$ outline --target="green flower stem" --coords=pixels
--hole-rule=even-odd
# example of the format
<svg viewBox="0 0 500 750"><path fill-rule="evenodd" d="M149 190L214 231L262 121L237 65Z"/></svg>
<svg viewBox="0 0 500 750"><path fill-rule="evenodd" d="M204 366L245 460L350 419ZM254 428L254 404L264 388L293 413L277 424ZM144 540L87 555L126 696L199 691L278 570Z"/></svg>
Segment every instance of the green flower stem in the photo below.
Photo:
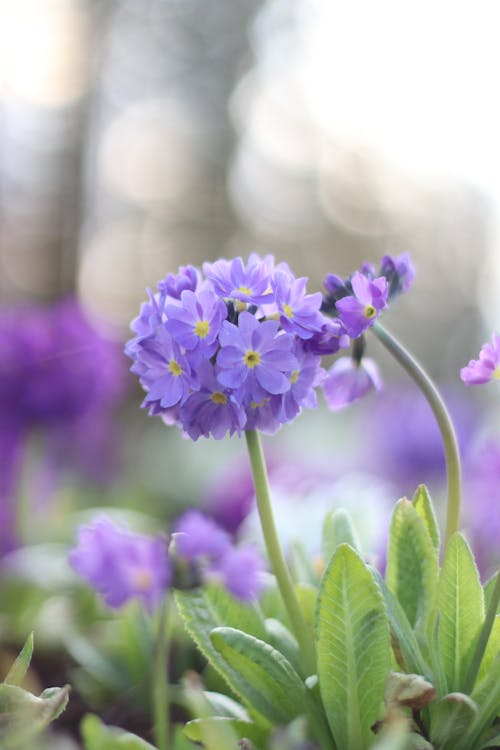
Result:
<svg viewBox="0 0 500 750"><path fill-rule="evenodd" d="M168 750L169 746L169 692L168 669L168 633L167 612L169 603L167 595L161 606L157 624L158 628L155 645L153 671L153 701L154 733L155 743L158 750Z"/></svg>
<svg viewBox="0 0 500 750"><path fill-rule="evenodd" d="M444 445L445 451L447 479L447 504L446 527L444 545L445 550L452 534L458 531L461 500L461 466L458 445L454 429L447 409L435 385L420 365L406 349L384 328L377 321L371 329L385 347L414 380L420 388L427 400L433 412L439 427Z"/></svg>
<svg viewBox="0 0 500 750"><path fill-rule="evenodd" d="M464 693L469 694L472 692L482 660L493 626L496 616L500 600L500 569L497 574L495 584L486 614L472 658L471 663L466 678L464 686Z"/></svg>
<svg viewBox="0 0 500 750"><path fill-rule="evenodd" d="M245 432L253 476L259 515L264 538L269 559L282 597L290 619L294 633L299 645L302 664L306 676L316 674L317 668L314 644L295 592L292 580L283 555L279 542L272 510L267 473L259 433L253 429Z"/></svg>

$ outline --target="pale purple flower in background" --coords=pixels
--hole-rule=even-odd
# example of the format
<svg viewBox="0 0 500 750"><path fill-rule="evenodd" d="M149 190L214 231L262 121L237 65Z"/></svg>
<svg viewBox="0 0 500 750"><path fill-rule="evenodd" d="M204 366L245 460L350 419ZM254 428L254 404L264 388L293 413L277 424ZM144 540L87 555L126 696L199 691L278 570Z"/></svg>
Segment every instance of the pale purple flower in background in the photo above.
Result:
<svg viewBox="0 0 500 750"><path fill-rule="evenodd" d="M468 502L464 504L462 522L484 581L497 570L500 562L500 440L496 438L483 438L474 445L467 455L464 468L464 486Z"/></svg>
<svg viewBox="0 0 500 750"><path fill-rule="evenodd" d="M257 599L262 591L265 582L263 574L265 569L263 558L253 544L239 547L231 547L209 571L209 577L213 576L215 580L219 580L232 595L243 601L250 602Z"/></svg>
<svg viewBox="0 0 500 750"><path fill-rule="evenodd" d="M322 382L322 387L328 407L334 411L341 409L362 398L371 392L381 390L382 383L378 367L374 360L365 358L358 362L349 357L340 357L330 368Z"/></svg>
<svg viewBox="0 0 500 750"><path fill-rule="evenodd" d="M360 272L356 272L351 280L353 295L344 297L336 302L336 308L350 338L356 338L375 322L381 311L387 306L388 290L387 281L384 276L371 280Z"/></svg>
<svg viewBox="0 0 500 750"><path fill-rule="evenodd" d="M481 348L478 360L470 360L467 366L461 369L460 376L463 382L467 385L473 385L484 384L494 379L500 379L500 335L496 333L492 333L491 344L487 343Z"/></svg>
<svg viewBox="0 0 500 750"><path fill-rule="evenodd" d="M117 608L122 606L131 599L140 599L150 613L163 599L171 580L171 568L167 550L166 541L162 538L133 533L127 529L119 527L108 518L102 516L91 524L80 527L77 533L77 545L69 552L69 562L73 569L102 596L105 602L111 607Z"/></svg>
<svg viewBox="0 0 500 750"><path fill-rule="evenodd" d="M218 559L231 547L231 539L228 533L217 525L215 521L198 510L189 510L176 520L173 527L173 536L176 554L190 561L202 558Z"/></svg>

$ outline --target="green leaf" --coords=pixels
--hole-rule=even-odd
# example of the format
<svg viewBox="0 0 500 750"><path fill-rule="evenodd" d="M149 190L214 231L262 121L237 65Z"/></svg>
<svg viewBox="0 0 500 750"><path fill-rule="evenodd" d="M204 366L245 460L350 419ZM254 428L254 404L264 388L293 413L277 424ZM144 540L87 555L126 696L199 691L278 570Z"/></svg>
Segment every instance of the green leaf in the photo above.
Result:
<svg viewBox="0 0 500 750"><path fill-rule="evenodd" d="M300 674L301 670L300 654L297 641L290 631L279 620L272 618L268 618L265 622L267 636L266 641L277 650L285 656L297 672Z"/></svg>
<svg viewBox="0 0 500 750"><path fill-rule="evenodd" d="M175 591L175 597L178 608L187 630L205 657L226 681L229 686L239 697L244 698L236 686L239 682L239 677L222 657L213 644L210 635L213 630L220 626L227 626L246 631L258 638L265 639L265 625L255 607L244 604L233 598L221 587L205 587L189 591Z"/></svg>
<svg viewBox="0 0 500 750"><path fill-rule="evenodd" d="M343 750L361 750L369 745L374 738L370 728L378 718L384 695L385 686L390 667L390 640L389 625L382 597L369 571L357 553L348 544L342 544L337 549L324 575L318 600L316 627L316 640L318 659L318 673L321 696L336 745Z"/></svg>
<svg viewBox="0 0 500 750"><path fill-rule="evenodd" d="M265 732L255 724L251 722L225 717L214 716L190 721L185 725L184 730L185 735L192 741L199 743L203 743L208 734L215 738L218 733L226 734L228 728L233 731L237 739L246 738L260 747L265 740Z"/></svg>
<svg viewBox="0 0 500 750"><path fill-rule="evenodd" d="M441 656L449 692L464 691L466 678L472 655L484 618L484 596L472 554L464 538L459 532L450 538L439 579L437 605L440 614L439 637Z"/></svg>
<svg viewBox="0 0 500 750"><path fill-rule="evenodd" d="M414 632L409 623L404 610L377 570L370 569L382 594L389 620L392 647L399 665L404 670L409 673L417 673L431 679L432 673L423 656Z"/></svg>
<svg viewBox="0 0 500 750"><path fill-rule="evenodd" d="M492 596L496 581L497 575L498 574L494 574L486 583L484 586L485 609L487 609ZM500 614L500 601L497 608L497 614Z"/></svg>
<svg viewBox="0 0 500 750"><path fill-rule="evenodd" d="M491 669L495 658L500 651L500 614L497 614L495 619L481 663L476 683L479 684L487 675L487 674Z"/></svg>
<svg viewBox="0 0 500 750"><path fill-rule="evenodd" d="M485 750L488 748L492 748L498 750L498 747L500 747L500 733L497 733L485 741L481 746L481 750Z"/></svg>
<svg viewBox="0 0 500 750"><path fill-rule="evenodd" d="M340 508L332 511L327 514L324 520L322 534L322 558L326 567L329 563L338 546L344 543L348 544L355 550L360 551L360 547L356 532L352 524L350 516L344 509Z"/></svg>
<svg viewBox="0 0 500 750"><path fill-rule="evenodd" d="M70 690L68 685L62 688L50 688L46 690L38 697L17 686L4 683L0 685L0 747L4 750L17 750L32 737L47 727L49 723L57 718L66 707Z"/></svg>
<svg viewBox="0 0 500 750"><path fill-rule="evenodd" d="M305 583L300 583L295 585L295 592L303 613L304 618L312 634L314 628L315 614L318 595L318 590L317 588Z"/></svg>
<svg viewBox="0 0 500 750"><path fill-rule="evenodd" d="M214 646L236 675L236 690L257 713L264 717L272 724L284 724L305 712L306 689L304 683L288 661L282 654L265 642L236 629L223 627L215 629L211 634L211 639Z"/></svg>
<svg viewBox="0 0 500 750"><path fill-rule="evenodd" d="M453 750L457 741L463 734L474 720L478 711L477 706L471 698L463 693L455 692L445 696L433 706L431 725L431 742L442 750Z"/></svg>
<svg viewBox="0 0 500 750"><path fill-rule="evenodd" d="M92 714L87 714L81 722L81 733L85 750L155 750L154 746L137 736L123 730L117 727L107 726L96 716Z"/></svg>
<svg viewBox="0 0 500 750"><path fill-rule="evenodd" d="M439 554L440 544L440 533L436 518L432 501L426 485L420 484L417 489L412 500L412 504L424 522L428 531L437 553Z"/></svg>
<svg viewBox="0 0 500 750"><path fill-rule="evenodd" d="M33 631L28 637L21 651L15 660L5 678L4 683L12 685L20 686L24 679L30 664L33 652L34 640Z"/></svg>
<svg viewBox="0 0 500 750"><path fill-rule="evenodd" d="M474 690L471 697L478 707L478 712L475 719L468 729L462 736L461 740L457 742L456 746L453 750L475 750L476 747L480 747L483 739L486 740L485 735L492 726L495 719L500 713L500 654L498 654L491 668L486 677Z"/></svg>
<svg viewBox="0 0 500 750"><path fill-rule="evenodd" d="M244 721L249 721L249 717L247 711L241 704L224 694L211 691L203 691L203 695L209 708L214 716L225 717L236 719Z"/></svg>
<svg viewBox="0 0 500 750"><path fill-rule="evenodd" d="M386 578L389 589L393 592L404 610L411 626L416 627L424 631L435 601L438 572L438 560L436 550L426 525L417 511L407 499L403 498L396 504L391 522Z"/></svg>

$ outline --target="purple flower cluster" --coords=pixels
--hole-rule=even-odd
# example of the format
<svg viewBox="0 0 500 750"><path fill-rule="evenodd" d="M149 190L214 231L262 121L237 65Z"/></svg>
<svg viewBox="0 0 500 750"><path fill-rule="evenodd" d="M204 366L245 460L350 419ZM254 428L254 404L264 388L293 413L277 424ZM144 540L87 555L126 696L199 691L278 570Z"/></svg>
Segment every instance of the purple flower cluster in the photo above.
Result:
<svg viewBox="0 0 500 750"><path fill-rule="evenodd" d="M162 601L169 586L183 588L187 582L179 572L187 562L196 568L194 586L206 581L215 581L223 585L234 596L244 601L251 601L259 596L264 583L263 573L264 565L259 553L251 546L235 547L232 543L229 535L213 521L197 511L189 511L178 520L175 526L174 543L167 549L167 540L161 537L138 534L117 525L106 517L100 517L91 524L80 527L77 533L77 546L70 551L69 561L74 570L101 595L110 607L119 608L131 599L140 599L150 612ZM186 584L191 587L194 581L190 580Z"/></svg>
<svg viewBox="0 0 500 750"><path fill-rule="evenodd" d="M117 345L100 334L90 323L76 300L69 298L50 306L20 304L0 307L0 514L4 522L0 524L0 556L19 544L15 531L16 497L24 451L30 435L34 432L43 440L43 460L49 476L57 477L62 466L71 466L84 475L98 481L106 479L113 461L113 411L123 396L126 374L121 353Z"/></svg>
<svg viewBox="0 0 500 750"><path fill-rule="evenodd" d="M192 266L181 267L177 274L168 274L149 298L132 324L136 336L127 343L126 353L134 361L131 369L138 377L147 394L142 406L171 424L176 424L192 439L212 436L216 439L254 429L273 434L284 423L291 421L304 409L317 406L316 389L326 377L320 363L322 356L333 354L346 347L374 322L384 308L391 293L406 290L414 273L407 255L393 260L387 256L382 260L381 275L376 277L372 268L366 265L345 282L330 274L325 281L327 296L306 293L307 278L296 278L286 263L276 264L273 257L252 254L245 264L241 258L205 263L202 272ZM345 387L346 373L342 375L341 397L327 401L348 403L379 384L370 364L364 369L357 361L353 376L353 388ZM337 370L330 373L328 389L330 393L335 386Z"/></svg>
<svg viewBox="0 0 500 750"><path fill-rule="evenodd" d="M500 335L493 332L491 342L484 344L480 351L479 360L470 360L468 365L460 370L460 376L463 382L468 385L484 384L494 379L500 379Z"/></svg>

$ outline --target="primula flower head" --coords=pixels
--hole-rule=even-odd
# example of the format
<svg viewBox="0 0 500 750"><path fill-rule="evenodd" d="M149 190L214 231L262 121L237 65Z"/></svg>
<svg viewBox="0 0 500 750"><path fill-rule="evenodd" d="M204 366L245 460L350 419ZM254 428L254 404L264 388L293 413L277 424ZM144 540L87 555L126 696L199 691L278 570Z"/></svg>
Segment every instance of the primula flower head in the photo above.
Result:
<svg viewBox="0 0 500 750"><path fill-rule="evenodd" d="M107 604L114 608L120 607L131 599L140 599L150 613L162 599L171 581L171 569L165 540L160 537L154 537L133 533L127 529L115 525L109 518L101 517L92 524L80 527L77 536L77 546L69 553L69 561L74 570L90 584L104 599Z"/></svg>
<svg viewBox="0 0 500 750"><path fill-rule="evenodd" d="M481 348L478 360L470 360L468 365L460 370L460 376L463 382L467 385L471 385L484 384L494 379L500 379L500 335L496 333L492 333L491 344L487 343Z"/></svg>
<svg viewBox="0 0 500 750"><path fill-rule="evenodd" d="M364 358L359 361L346 357L340 357L333 365L328 372L322 383L322 387L328 407L334 411L341 409L365 396L370 392L379 390L382 384L377 365L371 358Z"/></svg>

